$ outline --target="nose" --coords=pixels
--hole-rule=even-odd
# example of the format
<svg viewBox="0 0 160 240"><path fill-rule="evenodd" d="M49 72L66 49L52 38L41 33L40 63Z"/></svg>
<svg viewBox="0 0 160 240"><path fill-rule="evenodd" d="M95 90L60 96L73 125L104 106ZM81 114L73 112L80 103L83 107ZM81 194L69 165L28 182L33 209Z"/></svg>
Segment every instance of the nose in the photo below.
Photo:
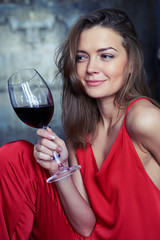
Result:
<svg viewBox="0 0 160 240"><path fill-rule="evenodd" d="M88 63L87 68L87 72L88 74L99 73L99 65L98 61L94 58L93 58L89 60Z"/></svg>

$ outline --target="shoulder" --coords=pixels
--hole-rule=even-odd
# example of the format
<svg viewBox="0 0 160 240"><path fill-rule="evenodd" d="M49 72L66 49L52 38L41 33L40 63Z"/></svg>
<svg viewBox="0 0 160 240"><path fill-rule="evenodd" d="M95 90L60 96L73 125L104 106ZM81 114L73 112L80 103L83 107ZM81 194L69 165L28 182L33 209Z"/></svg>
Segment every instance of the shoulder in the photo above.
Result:
<svg viewBox="0 0 160 240"><path fill-rule="evenodd" d="M152 103L149 101L145 99L143 99L134 103L130 109L129 110L126 117L126 122L125 122L127 130L131 137L135 139L135 140L138 139L140 140L145 138L143 137L152 137L154 133L155 134L159 132L160 128L159 119L160 121L160 109Z"/></svg>

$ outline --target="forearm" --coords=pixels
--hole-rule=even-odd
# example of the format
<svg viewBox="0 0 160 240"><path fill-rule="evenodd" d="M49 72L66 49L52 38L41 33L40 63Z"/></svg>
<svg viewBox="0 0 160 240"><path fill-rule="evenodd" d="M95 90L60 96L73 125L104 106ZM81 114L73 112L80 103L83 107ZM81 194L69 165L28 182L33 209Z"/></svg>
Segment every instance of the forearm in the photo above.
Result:
<svg viewBox="0 0 160 240"><path fill-rule="evenodd" d="M56 183L57 189L64 209L68 219L71 225L74 229L75 231L81 235L86 237L90 235L95 225L96 221L96 219L92 210L87 201L81 196L73 182L71 177L68 177L64 179L57 182Z"/></svg>

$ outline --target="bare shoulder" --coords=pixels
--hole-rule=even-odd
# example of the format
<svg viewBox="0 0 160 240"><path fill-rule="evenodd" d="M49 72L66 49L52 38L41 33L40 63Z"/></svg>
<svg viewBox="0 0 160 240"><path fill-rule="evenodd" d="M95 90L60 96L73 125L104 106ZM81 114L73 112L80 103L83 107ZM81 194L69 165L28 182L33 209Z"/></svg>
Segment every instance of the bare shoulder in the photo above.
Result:
<svg viewBox="0 0 160 240"><path fill-rule="evenodd" d="M131 137L139 139L146 137L153 136L153 134L159 133L160 129L160 123L159 125L160 119L160 109L148 100L143 99L134 103L128 112L126 118L126 127Z"/></svg>

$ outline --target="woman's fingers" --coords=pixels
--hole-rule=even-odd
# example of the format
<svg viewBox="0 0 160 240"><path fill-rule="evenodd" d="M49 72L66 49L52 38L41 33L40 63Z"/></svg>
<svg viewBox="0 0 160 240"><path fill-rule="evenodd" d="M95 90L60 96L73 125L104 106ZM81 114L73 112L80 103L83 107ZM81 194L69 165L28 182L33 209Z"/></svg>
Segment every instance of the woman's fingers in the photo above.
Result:
<svg viewBox="0 0 160 240"><path fill-rule="evenodd" d="M48 138L46 139L54 140L55 138L54 134L50 128L49 130L48 126L46 130L41 128L42 129L38 129L37 131L37 135L43 138Z"/></svg>
<svg viewBox="0 0 160 240"><path fill-rule="evenodd" d="M38 150L41 151L45 151L48 150L46 149L51 150L47 152L51 155L51 151L59 151L59 144L58 146L56 142L55 144L55 142L44 138L40 138L38 141Z"/></svg>
<svg viewBox="0 0 160 240"><path fill-rule="evenodd" d="M34 155L37 162L43 167L49 170L50 171L57 171L58 166L57 165L56 161L54 161L54 152L56 152L59 159L61 163L66 165L67 167L68 165L68 151L66 147L65 142L54 133L51 129L47 127L47 129L39 129L38 128L37 133L40 138L37 145L35 145L34 150Z"/></svg>
<svg viewBox="0 0 160 240"><path fill-rule="evenodd" d="M59 152L61 152L63 148L65 145L64 141L55 134L51 129L47 127L47 129L46 130L42 129L38 129L37 132L38 136L40 136L42 140L41 139L41 144L48 145L49 148L52 148ZM47 139L51 141L50 143L46 141L44 140L48 140ZM51 144L53 143L56 145ZM49 143L49 146L48 144Z"/></svg>
<svg viewBox="0 0 160 240"><path fill-rule="evenodd" d="M34 150L35 154L38 159L50 160L53 159L53 151L43 146L43 145L38 144L34 146Z"/></svg>
<svg viewBox="0 0 160 240"><path fill-rule="evenodd" d="M58 165L57 165L56 161L53 160L53 155L52 151L51 151L46 148L42 146L40 147L38 143L37 145L34 146L34 155L37 163L43 167L43 168L47 169L52 172L54 173L57 172L58 169ZM43 149L43 151L38 150L41 149L39 148ZM48 154L49 153L51 154Z"/></svg>

